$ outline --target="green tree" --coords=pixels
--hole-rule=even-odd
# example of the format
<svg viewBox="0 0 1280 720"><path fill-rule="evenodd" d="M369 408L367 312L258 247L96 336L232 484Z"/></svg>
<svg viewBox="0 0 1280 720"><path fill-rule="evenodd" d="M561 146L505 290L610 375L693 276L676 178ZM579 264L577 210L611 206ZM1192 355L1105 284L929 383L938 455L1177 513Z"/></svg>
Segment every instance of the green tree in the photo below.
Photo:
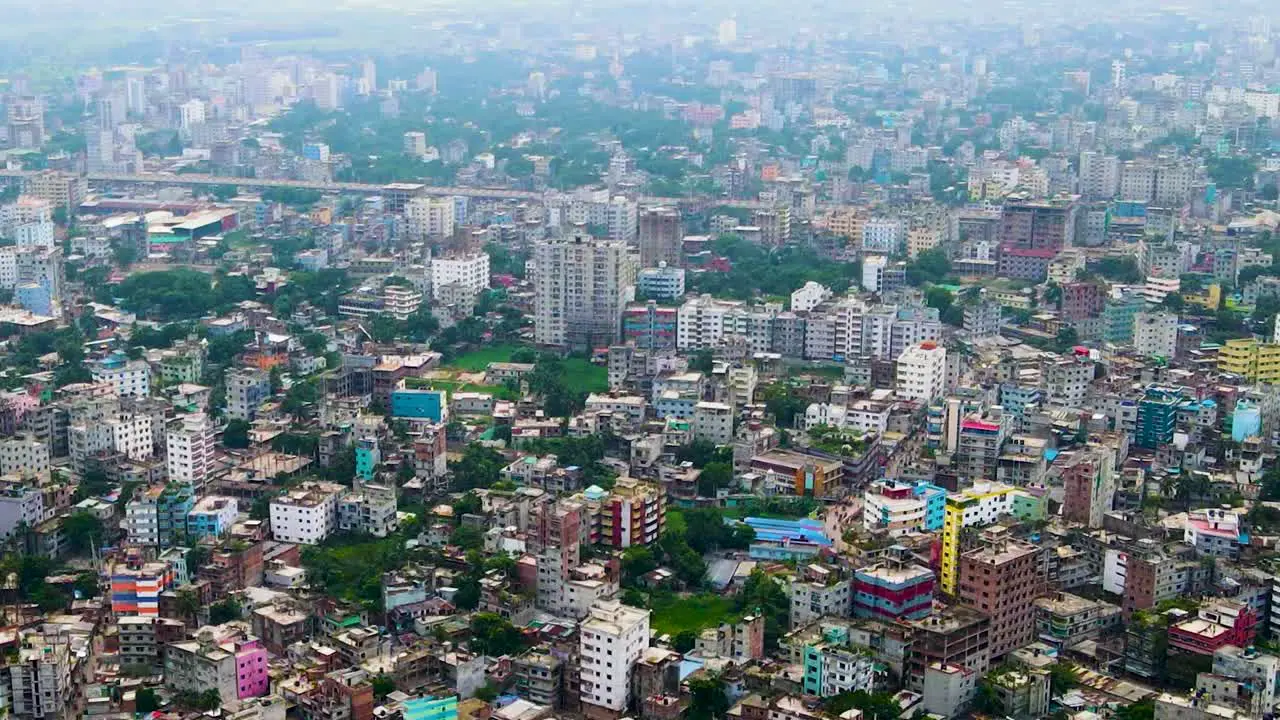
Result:
<svg viewBox="0 0 1280 720"><path fill-rule="evenodd" d="M156 691L154 689L144 687L135 691L135 712L144 714L153 712L158 710L160 706Z"/></svg>
<svg viewBox="0 0 1280 720"><path fill-rule="evenodd" d="M241 619L242 615L242 608L238 600L233 597L229 597L221 601L212 604L209 609L209 623L216 625L235 620Z"/></svg>
<svg viewBox="0 0 1280 720"><path fill-rule="evenodd" d="M370 679L371 684L375 698L380 699L384 698L396 689L395 681L389 676L384 673L379 673Z"/></svg>
<svg viewBox="0 0 1280 720"><path fill-rule="evenodd" d="M89 551L91 547L102 547L104 529L102 521L96 516L86 511L80 511L71 514L64 519L62 525L63 533L67 540L68 546L73 553L83 553Z"/></svg>
<svg viewBox="0 0 1280 720"><path fill-rule="evenodd" d="M472 617L470 625L471 636L468 641L475 652L492 657L515 654L524 649L526 644L523 634L508 621L495 613L478 613Z"/></svg>
<svg viewBox="0 0 1280 720"><path fill-rule="evenodd" d="M505 464L501 455L492 449L476 443L467 446L461 460L452 467L453 483L455 490L468 490L478 488L488 488L500 478L500 473Z"/></svg>
<svg viewBox="0 0 1280 720"><path fill-rule="evenodd" d="M718 489L730 487L734 482L733 468L731 464L723 462L713 462L708 464L702 469L697 481L698 495L704 497L716 497Z"/></svg>
<svg viewBox="0 0 1280 720"><path fill-rule="evenodd" d="M696 645L698 634L692 630L687 629L679 631L673 638L672 643L673 649L681 653L687 653L693 650Z"/></svg>
<svg viewBox="0 0 1280 720"><path fill-rule="evenodd" d="M449 544L459 547L464 550L479 550L484 548L484 535L480 530L472 526L464 525L459 525L452 533L449 540Z"/></svg>
<svg viewBox="0 0 1280 720"><path fill-rule="evenodd" d="M730 706L726 684L721 676L717 674L704 674L688 681L687 685L690 693L690 703L687 709L687 719L692 720L715 720L726 716Z"/></svg>
<svg viewBox="0 0 1280 720"><path fill-rule="evenodd" d="M247 421L236 419L232 419L227 424L223 433L223 445L228 448L239 449L248 448L250 444L249 431L251 427Z"/></svg>
<svg viewBox="0 0 1280 720"><path fill-rule="evenodd" d="M941 283L951 271L951 263L944 249L939 247L926 250L919 253L914 261L909 264L906 269L907 282L914 286L918 286L928 283Z"/></svg>

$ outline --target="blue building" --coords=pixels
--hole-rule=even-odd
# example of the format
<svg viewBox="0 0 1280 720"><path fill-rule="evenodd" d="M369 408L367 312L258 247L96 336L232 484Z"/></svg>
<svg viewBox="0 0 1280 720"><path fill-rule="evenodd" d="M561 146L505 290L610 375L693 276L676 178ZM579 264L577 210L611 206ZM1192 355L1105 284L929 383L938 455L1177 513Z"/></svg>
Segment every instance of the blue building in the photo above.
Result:
<svg viewBox="0 0 1280 720"><path fill-rule="evenodd" d="M53 306L53 299L49 287L43 284L29 283L19 285L15 288L14 299L19 306L35 314L49 317L57 315Z"/></svg>
<svg viewBox="0 0 1280 720"><path fill-rule="evenodd" d="M1262 430L1260 410L1256 404L1246 399L1242 399L1237 402L1231 418L1231 431L1232 439L1236 442L1243 442L1246 438L1260 436Z"/></svg>
<svg viewBox="0 0 1280 720"><path fill-rule="evenodd" d="M364 438L356 442L355 453L355 474L357 478L366 481L373 481L381 459L379 446L376 438Z"/></svg>
<svg viewBox="0 0 1280 720"><path fill-rule="evenodd" d="M400 389L392 391L390 400L391 408L391 415L395 417L430 420L438 423L447 421L448 414L447 407L447 391L419 389Z"/></svg>
<svg viewBox="0 0 1280 720"><path fill-rule="evenodd" d="M946 497L948 493L946 489L926 481L918 481L914 487L914 494L925 501L924 531L936 531L941 530L944 522Z"/></svg>
<svg viewBox="0 0 1280 720"><path fill-rule="evenodd" d="M404 720L458 720L458 696L453 696L442 698L428 697L408 699L402 703Z"/></svg>

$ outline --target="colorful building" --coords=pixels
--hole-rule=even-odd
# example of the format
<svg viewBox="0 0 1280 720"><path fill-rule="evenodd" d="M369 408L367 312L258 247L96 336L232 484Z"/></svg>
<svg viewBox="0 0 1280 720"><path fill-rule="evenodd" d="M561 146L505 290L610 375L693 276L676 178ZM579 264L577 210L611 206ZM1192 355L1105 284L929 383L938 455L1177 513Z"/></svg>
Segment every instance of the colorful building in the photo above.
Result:
<svg viewBox="0 0 1280 720"><path fill-rule="evenodd" d="M1000 516L1013 514L1015 495L1025 492L1004 484L981 482L963 491L946 496L941 542L941 587L943 592L949 595L956 595L961 531L963 527L976 527L994 523Z"/></svg>
<svg viewBox="0 0 1280 720"><path fill-rule="evenodd" d="M398 418L425 419L440 423L448 422L448 399L447 392L442 390L414 389L398 389L392 391L390 397L391 416Z"/></svg>
<svg viewBox="0 0 1280 720"><path fill-rule="evenodd" d="M1217 600L1207 607L1200 609L1195 617L1182 620L1170 626L1168 632L1168 643L1170 647L1201 655L1212 656L1219 649L1228 645L1244 648L1253 645L1258 619L1256 611L1245 603L1229 600Z"/></svg>
<svg viewBox="0 0 1280 720"><path fill-rule="evenodd" d="M1255 338L1237 338L1226 341L1218 350L1218 369L1222 372L1241 375L1251 382L1260 383L1280 383L1280 344L1262 342Z"/></svg>
<svg viewBox="0 0 1280 720"><path fill-rule="evenodd" d="M355 473L356 477L369 482L374 479L381 460L381 455L378 440L372 436L357 440L355 450Z"/></svg>
<svg viewBox="0 0 1280 720"><path fill-rule="evenodd" d="M458 696L452 696L444 698L426 697L408 699L402 703L404 720L458 720Z"/></svg>
<svg viewBox="0 0 1280 720"><path fill-rule="evenodd" d="M140 563L132 562L116 566L111 573L111 603L113 615L131 615L145 617L159 617L160 594L176 585L175 574L169 564L161 562Z"/></svg>
<svg viewBox="0 0 1280 720"><path fill-rule="evenodd" d="M933 571L908 561L904 547L900 556L859 569L855 573L853 581L853 612L856 617L878 618L891 620L918 619L925 617L931 612L935 579Z"/></svg>

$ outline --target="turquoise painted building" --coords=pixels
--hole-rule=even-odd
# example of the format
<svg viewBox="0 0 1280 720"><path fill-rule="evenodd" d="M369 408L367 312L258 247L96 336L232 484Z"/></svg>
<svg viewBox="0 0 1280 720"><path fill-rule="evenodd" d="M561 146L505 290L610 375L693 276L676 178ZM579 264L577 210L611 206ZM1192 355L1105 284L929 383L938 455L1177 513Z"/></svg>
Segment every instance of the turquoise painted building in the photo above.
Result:
<svg viewBox="0 0 1280 720"><path fill-rule="evenodd" d="M1246 399L1242 399L1237 402L1231 418L1231 431L1232 439L1236 442L1242 442L1247 438L1261 435L1262 430L1260 410L1256 404Z"/></svg>
<svg viewBox="0 0 1280 720"><path fill-rule="evenodd" d="M458 696L453 696L442 698L429 697L409 699L403 702L403 713L404 720L458 720Z"/></svg>
<svg viewBox="0 0 1280 720"><path fill-rule="evenodd" d="M924 530L929 531L941 531L944 522L946 498L948 491L944 488L925 481L918 481L914 487L914 495L925 500Z"/></svg>
<svg viewBox="0 0 1280 720"><path fill-rule="evenodd" d="M381 460L380 451L377 440L373 438L365 438L357 441L355 452L355 474L357 478L366 481L373 481Z"/></svg>
<svg viewBox="0 0 1280 720"><path fill-rule="evenodd" d="M398 389L393 391L390 398L391 412L392 417L429 420L436 422L445 422L447 418L447 392L440 390L418 389Z"/></svg>

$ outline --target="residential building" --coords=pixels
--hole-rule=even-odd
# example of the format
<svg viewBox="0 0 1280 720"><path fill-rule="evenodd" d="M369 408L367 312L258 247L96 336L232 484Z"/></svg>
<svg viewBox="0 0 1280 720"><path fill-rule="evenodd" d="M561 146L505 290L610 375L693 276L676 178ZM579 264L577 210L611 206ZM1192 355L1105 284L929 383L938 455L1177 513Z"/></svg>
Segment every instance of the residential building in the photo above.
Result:
<svg viewBox="0 0 1280 720"><path fill-rule="evenodd" d="M804 626L828 616L839 617L847 617L851 614L852 604L852 586L848 578L841 575L836 569L816 564L812 564L802 567L800 577L792 581L790 587L790 620L792 629Z"/></svg>
<svg viewBox="0 0 1280 720"><path fill-rule="evenodd" d="M241 623L229 623L221 626L207 626L199 629L194 640L170 643L165 649L164 673L166 685L176 691L201 692L215 688L222 698L243 700L264 695L269 691L268 652L259 640L246 632Z"/></svg>
<svg viewBox="0 0 1280 720"><path fill-rule="evenodd" d="M672 301L677 300L685 294L685 285L686 271L680 267L669 265L664 261L658 263L656 267L645 267L638 271L637 282L637 296L658 301Z"/></svg>
<svg viewBox="0 0 1280 720"><path fill-rule="evenodd" d="M926 712L947 718L960 716L971 700L976 687L978 673L964 666L955 664L930 663L925 669L923 679L922 697L923 708Z"/></svg>
<svg viewBox="0 0 1280 720"><path fill-rule="evenodd" d="M345 488L340 485L327 482L305 482L271 501L269 510L270 524L273 536L278 541L312 545L317 544L338 528L338 501Z"/></svg>
<svg viewBox="0 0 1280 720"><path fill-rule="evenodd" d="M633 298L637 271L635 259L625 242L596 240L578 230L568 237L535 244L534 259L537 269L534 294L535 340L538 344L586 349L608 346L617 342L620 333L622 311Z"/></svg>
<svg viewBox="0 0 1280 720"><path fill-rule="evenodd" d="M983 533L983 547L960 554L957 595L960 602L991 616L990 655L993 660L1000 658L1031 641L1035 633L1033 600L1045 590L1047 583L1047 555L1044 548L1011 538L1005 528L992 528Z"/></svg>
<svg viewBox="0 0 1280 720"><path fill-rule="evenodd" d="M270 375L265 371L254 368L233 368L226 373L226 403L225 414L227 418L251 421L256 418L258 408L271 394Z"/></svg>
<svg viewBox="0 0 1280 720"><path fill-rule="evenodd" d="M990 620L988 615L962 605L954 605L938 611L923 619L905 621L913 636L911 651L906 661L905 680L908 689L919 692L924 689L927 668L936 665L950 665L965 668L980 678L991 665L990 641Z"/></svg>
<svg viewBox="0 0 1280 720"><path fill-rule="evenodd" d="M590 615L580 626L580 688L584 714L589 718L621 718L630 706L633 668L648 646L650 630L650 614L648 610L631 607L615 600L603 600L590 607Z"/></svg>
<svg viewBox="0 0 1280 720"><path fill-rule="evenodd" d="M205 538L220 538L229 531L239 515L239 504L236 498L211 495L205 495L198 500L187 513L186 522L187 541L193 544Z"/></svg>
<svg viewBox="0 0 1280 720"><path fill-rule="evenodd" d="M1216 599L1201 607L1195 616L1170 624L1168 631L1168 645L1193 654L1214 656L1219 649L1229 646L1240 648L1252 647L1256 632L1258 617L1256 610L1246 604L1231 600Z"/></svg>
<svg viewBox="0 0 1280 720"><path fill-rule="evenodd" d="M195 504L194 489L189 485L172 483L165 485L158 485L136 492L134 498L127 503L123 527L130 543L154 547L167 547L175 543L178 533L185 533L187 529L187 516Z"/></svg>
<svg viewBox="0 0 1280 720"><path fill-rule="evenodd" d="M29 437L11 437L0 440L0 475L12 475L22 477L29 477L48 474L50 467L50 453L48 444Z"/></svg>
<svg viewBox="0 0 1280 720"><path fill-rule="evenodd" d="M90 363L90 371L94 382L103 382L111 384L119 396L147 397L150 392L151 368L145 360L131 360L121 353Z"/></svg>
<svg viewBox="0 0 1280 720"><path fill-rule="evenodd" d="M473 294L477 294L489 288L490 284L490 257L485 251L433 257L430 265L432 294L434 299L439 300L445 287L451 285L460 286Z"/></svg>
<svg viewBox="0 0 1280 720"><path fill-rule="evenodd" d="M428 239L445 239L453 237L455 225L455 203L452 197L415 197L405 202L404 211L408 232L411 238L415 240ZM479 253L485 258L484 262L487 268L488 258L484 253ZM434 275L434 258L433 260L433 277Z"/></svg>
<svg viewBox="0 0 1280 720"><path fill-rule="evenodd" d="M344 494L338 504L338 526L342 531L368 534L377 537L386 537L397 529L397 492L395 486L381 483L370 482L357 477L353 491Z"/></svg>
<svg viewBox="0 0 1280 720"><path fill-rule="evenodd" d="M694 408L693 423L694 439L705 441L719 446L733 443L735 413L732 405L704 401L696 404Z"/></svg>
<svg viewBox="0 0 1280 720"><path fill-rule="evenodd" d="M931 613L935 576L932 571L911 561L905 549L901 547L899 553L887 553L885 559L855 571L852 589L853 612L854 616L896 620L924 618Z"/></svg>
<svg viewBox="0 0 1280 720"><path fill-rule="evenodd" d="M1142 312L1135 315L1133 341L1135 351L1141 355L1168 358L1173 358L1176 353L1179 319L1176 314L1167 312Z"/></svg>
<svg viewBox="0 0 1280 720"><path fill-rule="evenodd" d="M677 268L683 265L683 244L684 232L679 210L674 207L649 207L639 210L639 228L638 239L640 268L654 268L664 265Z"/></svg>
<svg viewBox="0 0 1280 720"><path fill-rule="evenodd" d="M1217 363L1219 371L1240 375L1250 382L1264 384L1280 384L1280 344L1266 343L1255 338L1234 338L1226 341L1219 350Z"/></svg>
<svg viewBox="0 0 1280 720"><path fill-rule="evenodd" d="M0 482L0 541L6 541L16 533L36 526L45 520L44 492L37 486L25 484L21 481L4 480Z"/></svg>
<svg viewBox="0 0 1280 720"><path fill-rule="evenodd" d="M946 378L946 349L934 341L927 341L907 347L898 358L895 391L901 397L927 404L944 393Z"/></svg>
<svg viewBox="0 0 1280 720"><path fill-rule="evenodd" d="M944 522L941 540L942 547L940 587L945 594L956 596L958 592L960 535L963 528L990 525L1002 516L1012 513L1016 489L1007 485L983 482L975 484L966 490L949 495L946 499Z"/></svg>
<svg viewBox="0 0 1280 720"><path fill-rule="evenodd" d="M1102 630L1120 625L1120 607L1111 604L1092 600L1063 592L1034 599L1034 618L1036 638L1061 650L1072 647L1081 642L1097 638Z"/></svg>
<svg viewBox="0 0 1280 720"><path fill-rule="evenodd" d="M666 509L666 491L660 486L632 478L625 477L618 479L600 511L600 542L608 546L619 549L642 545L650 545L657 542L665 525Z"/></svg>
<svg viewBox="0 0 1280 720"><path fill-rule="evenodd" d="M165 433L167 473L170 481L189 485L198 491L204 488L213 469L215 428L209 417L201 412L182 415L170 423Z"/></svg>
<svg viewBox="0 0 1280 720"><path fill-rule="evenodd" d="M1172 443L1178 407L1183 398L1181 388L1151 385L1146 388L1138 404L1134 445L1151 450Z"/></svg>
<svg viewBox="0 0 1280 720"><path fill-rule="evenodd" d="M1002 716L1016 720L1037 720L1046 716L1048 712L1050 693L1050 680L1047 670L1013 670L989 674L988 679Z"/></svg>
<svg viewBox="0 0 1280 720"><path fill-rule="evenodd" d="M1104 515L1111 510L1115 489L1114 450L1099 446L1090 446L1085 449L1073 451L1060 456L1053 467L1060 475L1064 489L1062 515L1065 520L1083 524L1091 528L1101 528Z"/></svg>
<svg viewBox="0 0 1280 720"><path fill-rule="evenodd" d="M167 562L131 562L119 563L109 570L111 611L118 616L123 615L132 615L151 618L160 617L160 597L163 592L175 586L176 578L173 568Z"/></svg>

